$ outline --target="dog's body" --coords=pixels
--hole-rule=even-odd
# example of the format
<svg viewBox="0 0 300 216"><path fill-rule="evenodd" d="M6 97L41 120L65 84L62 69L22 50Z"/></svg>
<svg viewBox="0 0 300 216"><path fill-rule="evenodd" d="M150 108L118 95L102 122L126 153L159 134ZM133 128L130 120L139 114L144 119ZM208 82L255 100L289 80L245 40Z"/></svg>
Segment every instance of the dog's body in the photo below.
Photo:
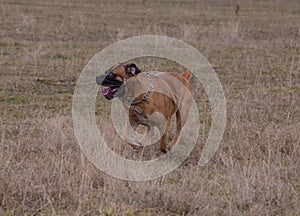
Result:
<svg viewBox="0 0 300 216"><path fill-rule="evenodd" d="M130 124L134 131L138 126L140 124L147 126L149 132L153 133L153 127L158 127L162 135L160 142L160 150L165 153L173 146L177 143L182 128L185 124L192 101L192 89L189 82L190 72L186 71L182 75L177 73L169 72L161 72L152 76L142 72L133 64L127 65L121 64L112 68L103 75L97 76L97 84L109 87L101 92L108 100L118 96L123 101L125 106L129 108L129 124L125 125L128 132ZM176 113L176 133L168 148L167 143L167 137L171 120L171 117Z"/></svg>

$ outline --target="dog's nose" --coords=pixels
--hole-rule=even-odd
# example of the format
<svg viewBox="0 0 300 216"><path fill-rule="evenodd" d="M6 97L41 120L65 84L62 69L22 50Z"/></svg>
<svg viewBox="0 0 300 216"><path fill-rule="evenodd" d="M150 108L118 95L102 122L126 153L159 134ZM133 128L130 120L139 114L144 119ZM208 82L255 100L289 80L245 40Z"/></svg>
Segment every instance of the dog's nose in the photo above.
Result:
<svg viewBox="0 0 300 216"><path fill-rule="evenodd" d="M96 75L96 82L98 85L102 85L103 81L104 80L106 76L102 75L98 75L97 77Z"/></svg>

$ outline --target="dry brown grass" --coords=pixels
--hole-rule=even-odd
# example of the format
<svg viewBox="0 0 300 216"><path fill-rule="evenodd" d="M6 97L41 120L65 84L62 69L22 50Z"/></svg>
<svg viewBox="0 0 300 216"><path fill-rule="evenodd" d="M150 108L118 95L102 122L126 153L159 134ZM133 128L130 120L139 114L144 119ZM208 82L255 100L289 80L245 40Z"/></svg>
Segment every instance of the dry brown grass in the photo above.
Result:
<svg viewBox="0 0 300 216"><path fill-rule="evenodd" d="M300 215L300 122L300 24L300 6L298 1L240 1L239 16L235 15L236 1L95 1L1 1L0 46L0 215L75 215L284 215ZM162 178L145 182L128 182L112 178L94 168L81 154L73 129L71 116L72 96L77 78L89 59L107 45L127 37L145 34L157 34L166 35L180 39L199 49L215 67L224 88L228 110L227 128L219 150L211 161L204 167L197 166L197 162L210 125L209 108L206 97L200 86L194 83L194 88L202 92L203 97L197 99L201 112L201 136L195 149L182 166ZM145 69L175 70L174 65L167 62L150 59L140 61ZM133 150L119 141L112 143L112 148L124 155L133 158L141 158L142 150ZM97 111L102 114L109 111L109 102L98 99ZM156 157L158 145L144 150L142 158ZM111 117L99 115L101 122L109 121ZM108 123L104 128L111 130Z"/></svg>

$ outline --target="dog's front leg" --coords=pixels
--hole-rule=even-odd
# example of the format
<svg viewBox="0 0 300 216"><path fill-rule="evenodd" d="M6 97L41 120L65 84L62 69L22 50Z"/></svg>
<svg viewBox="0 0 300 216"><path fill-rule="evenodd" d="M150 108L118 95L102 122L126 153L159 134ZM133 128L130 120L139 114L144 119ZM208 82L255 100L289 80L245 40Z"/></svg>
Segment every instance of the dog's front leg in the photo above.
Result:
<svg viewBox="0 0 300 216"><path fill-rule="evenodd" d="M147 131L143 134L142 138L137 142L144 144L142 145L151 145L153 141L154 137L154 127L150 125L147 125Z"/></svg>
<svg viewBox="0 0 300 216"><path fill-rule="evenodd" d="M126 120L124 131L124 139L128 142L132 142L130 141L134 140L134 137L133 137L135 133L136 128L138 127L138 123L137 123L134 121L130 121L128 117Z"/></svg>

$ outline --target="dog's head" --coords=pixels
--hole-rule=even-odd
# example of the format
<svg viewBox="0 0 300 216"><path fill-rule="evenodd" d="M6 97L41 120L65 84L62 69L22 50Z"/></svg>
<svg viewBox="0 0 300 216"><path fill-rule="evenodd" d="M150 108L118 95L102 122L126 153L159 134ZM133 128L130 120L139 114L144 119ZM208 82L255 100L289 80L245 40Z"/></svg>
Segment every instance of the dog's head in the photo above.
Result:
<svg viewBox="0 0 300 216"><path fill-rule="evenodd" d="M125 89L123 83L128 79L140 73L142 71L133 63L131 64L121 64L112 67L106 71L105 70L105 75L100 75L96 77L96 80L97 84L106 87L102 92L102 94L106 99L110 100L114 98L115 97L122 97L125 93Z"/></svg>

